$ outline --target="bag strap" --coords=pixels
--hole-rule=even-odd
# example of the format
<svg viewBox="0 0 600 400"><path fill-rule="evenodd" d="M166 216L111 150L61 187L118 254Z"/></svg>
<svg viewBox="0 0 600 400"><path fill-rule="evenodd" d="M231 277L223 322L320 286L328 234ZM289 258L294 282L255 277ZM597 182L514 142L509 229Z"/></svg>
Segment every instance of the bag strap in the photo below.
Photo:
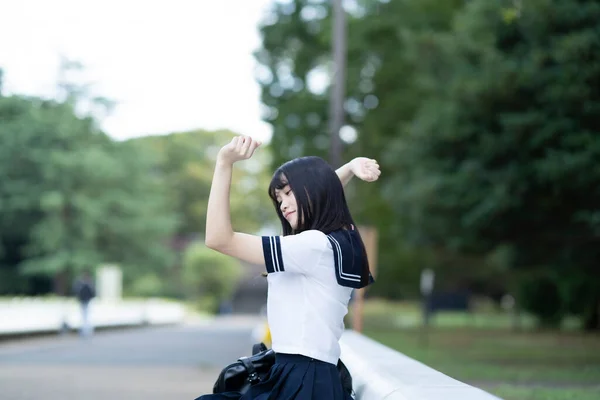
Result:
<svg viewBox="0 0 600 400"><path fill-rule="evenodd" d="M263 351L266 351L267 349L266 345L265 344L261 342L261 343L254 344L252 348L252 355L255 355Z"/></svg>
<svg viewBox="0 0 600 400"><path fill-rule="evenodd" d="M247 357L245 357L238 359L243 365L248 373L248 378L249 383L253 385L259 382L260 381L260 377L259 377L257 372L252 363Z"/></svg>

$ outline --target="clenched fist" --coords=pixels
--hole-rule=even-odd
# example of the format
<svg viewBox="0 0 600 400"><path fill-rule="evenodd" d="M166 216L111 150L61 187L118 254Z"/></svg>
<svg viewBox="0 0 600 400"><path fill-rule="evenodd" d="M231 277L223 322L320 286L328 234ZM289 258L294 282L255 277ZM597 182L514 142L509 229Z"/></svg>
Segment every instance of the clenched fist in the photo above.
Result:
<svg viewBox="0 0 600 400"><path fill-rule="evenodd" d="M248 136L235 136L231 142L221 148L218 154L218 161L223 163L232 164L238 161L249 159L253 155L255 150L261 145L260 141L255 140Z"/></svg>

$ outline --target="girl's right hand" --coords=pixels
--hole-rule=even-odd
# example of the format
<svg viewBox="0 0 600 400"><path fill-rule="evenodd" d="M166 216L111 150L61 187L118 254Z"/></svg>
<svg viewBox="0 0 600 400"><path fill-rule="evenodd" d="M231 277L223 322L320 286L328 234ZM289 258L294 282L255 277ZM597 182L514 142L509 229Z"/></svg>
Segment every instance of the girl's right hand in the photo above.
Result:
<svg viewBox="0 0 600 400"><path fill-rule="evenodd" d="M259 140L255 140L248 136L235 136L231 142L221 148L218 154L217 161L231 165L238 161L248 159L253 155L255 150L262 144Z"/></svg>

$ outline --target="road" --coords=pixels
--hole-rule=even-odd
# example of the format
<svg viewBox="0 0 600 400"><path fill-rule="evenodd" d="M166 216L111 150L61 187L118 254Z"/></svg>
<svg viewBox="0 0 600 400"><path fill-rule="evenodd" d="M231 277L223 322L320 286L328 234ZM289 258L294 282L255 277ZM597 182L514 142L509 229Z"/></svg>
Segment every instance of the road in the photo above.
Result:
<svg viewBox="0 0 600 400"><path fill-rule="evenodd" d="M209 321L195 321L176 326L98 332L91 339L82 339L74 335L45 337L18 341L0 342L0 400L83 400L120 400L156 400L181 399L192 400L201 394L209 393L220 369L242 355L248 355L252 344L251 331L257 323L256 317L230 317Z"/></svg>

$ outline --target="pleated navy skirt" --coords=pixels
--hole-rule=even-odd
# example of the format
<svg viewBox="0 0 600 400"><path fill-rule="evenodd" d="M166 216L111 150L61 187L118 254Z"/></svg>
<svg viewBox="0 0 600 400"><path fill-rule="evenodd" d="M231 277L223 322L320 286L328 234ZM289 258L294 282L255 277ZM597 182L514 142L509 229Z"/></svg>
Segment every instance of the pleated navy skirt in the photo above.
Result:
<svg viewBox="0 0 600 400"><path fill-rule="evenodd" d="M216 394L211 394L200 396L195 400L328 400L352 400L351 395L344 392L338 370L335 365L300 355L295 355L278 353L274 364L265 380L251 387L246 393L232 392Z"/></svg>

